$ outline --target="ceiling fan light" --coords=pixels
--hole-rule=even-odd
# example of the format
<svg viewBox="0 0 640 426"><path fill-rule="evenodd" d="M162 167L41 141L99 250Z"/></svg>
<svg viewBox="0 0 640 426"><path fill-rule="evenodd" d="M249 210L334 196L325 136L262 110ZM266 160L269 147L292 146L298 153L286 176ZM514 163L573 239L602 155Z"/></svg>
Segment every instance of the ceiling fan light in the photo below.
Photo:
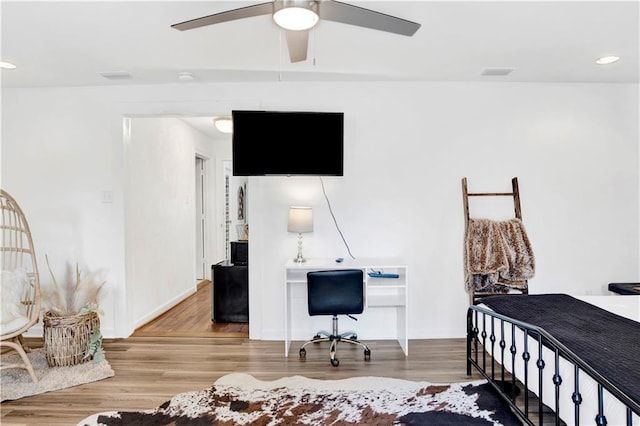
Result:
<svg viewBox="0 0 640 426"><path fill-rule="evenodd" d="M276 11L273 15L273 18L277 25L285 29L297 31L310 29L317 24L319 17L316 12L308 8L302 7L286 7Z"/></svg>
<svg viewBox="0 0 640 426"><path fill-rule="evenodd" d="M231 118L229 117L218 117L213 120L215 125L216 129L222 133L228 134L232 133L233 129L233 123Z"/></svg>

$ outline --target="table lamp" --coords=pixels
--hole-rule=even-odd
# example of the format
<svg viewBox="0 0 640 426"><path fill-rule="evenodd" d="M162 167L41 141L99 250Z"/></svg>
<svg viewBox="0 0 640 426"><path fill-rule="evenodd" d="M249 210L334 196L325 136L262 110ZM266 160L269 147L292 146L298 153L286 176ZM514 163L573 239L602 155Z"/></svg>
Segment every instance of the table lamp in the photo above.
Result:
<svg viewBox="0 0 640 426"><path fill-rule="evenodd" d="M293 260L298 263L302 263L306 261L302 254L302 233L313 232L313 225L312 208L310 207L292 206L289 208L288 229L287 227L288 232L293 232L298 233L298 248L297 257Z"/></svg>

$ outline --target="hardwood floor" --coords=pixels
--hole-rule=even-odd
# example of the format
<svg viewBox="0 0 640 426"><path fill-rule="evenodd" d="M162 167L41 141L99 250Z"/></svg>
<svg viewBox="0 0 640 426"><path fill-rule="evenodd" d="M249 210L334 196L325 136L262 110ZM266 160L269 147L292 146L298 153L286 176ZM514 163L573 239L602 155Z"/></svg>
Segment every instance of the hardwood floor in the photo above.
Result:
<svg viewBox="0 0 640 426"><path fill-rule="evenodd" d="M350 345L339 345L338 354L341 364L333 368L329 362L328 347L325 343L308 348L306 359L299 359L297 352L298 344L294 343L289 357L284 357L284 345L282 341L253 341L246 338L166 337L131 337L126 339L111 339L104 342L107 358L115 372L115 376L101 381L12 401L3 402L0 406L2 425L74 425L89 415L97 412L122 409L148 409L156 407L177 393L205 388L221 376L233 372L245 372L261 379L273 379L285 376L300 375L320 379L333 379L360 376L382 376L436 382L466 381L480 378L476 373L470 377L465 374L465 339L414 340L410 341L410 355L406 357L396 341L379 341L367 342L371 349L371 361L364 361L362 350ZM26 339L31 347L43 346L41 339Z"/></svg>
<svg viewBox="0 0 640 426"><path fill-rule="evenodd" d="M134 336L139 337L238 337L249 337L248 323L212 323L211 316L212 284L210 280L204 280L199 283L197 292L180 303L165 313L139 328L135 331Z"/></svg>
<svg viewBox="0 0 640 426"><path fill-rule="evenodd" d="M465 357L466 339L410 340L410 355L406 357L396 341L366 341L371 350L371 360L365 362L362 350L351 345L338 345L339 367L332 367L329 361L328 344L324 343L308 347L306 359L299 358L297 350L301 342L294 342L289 357L284 357L284 341L260 341L250 340L246 329L232 329L238 325L214 325L210 319L210 297L201 297L183 302L162 316L137 330L132 337L125 339L107 339L103 342L107 358L115 372L115 376L104 380L12 401L0 403L0 422L3 426L14 425L75 425L84 418L96 412L115 410L151 409L161 404L177 393L206 388L223 375L234 372L245 372L261 379L274 379L285 376L300 375L320 379L334 379L358 376L382 376L436 382L465 381L479 379L479 375L466 376ZM27 344L34 348L43 346L42 339L27 339Z"/></svg>

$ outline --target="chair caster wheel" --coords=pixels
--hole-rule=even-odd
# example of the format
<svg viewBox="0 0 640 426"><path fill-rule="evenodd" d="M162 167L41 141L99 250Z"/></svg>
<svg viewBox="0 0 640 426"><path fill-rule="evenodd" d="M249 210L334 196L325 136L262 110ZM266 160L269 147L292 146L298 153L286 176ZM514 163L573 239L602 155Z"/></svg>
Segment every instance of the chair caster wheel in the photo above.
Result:
<svg viewBox="0 0 640 426"><path fill-rule="evenodd" d="M300 358L305 358L306 356L306 350L303 348L302 347L299 351L299 354Z"/></svg>
<svg viewBox="0 0 640 426"><path fill-rule="evenodd" d="M354 340L354 341L358 340L358 336L355 334L350 337L349 338L350 340Z"/></svg>
<svg viewBox="0 0 640 426"><path fill-rule="evenodd" d="M321 336L318 334L316 334L313 338L313 340L316 340L321 339ZM319 342L320 341L315 341L314 344L318 344Z"/></svg>
<svg viewBox="0 0 640 426"><path fill-rule="evenodd" d="M335 367L337 367L339 364L339 360L334 358L332 359L331 360L331 365Z"/></svg>
<svg viewBox="0 0 640 426"><path fill-rule="evenodd" d="M364 357L365 361L370 361L371 353L370 349L365 349L364 352Z"/></svg>

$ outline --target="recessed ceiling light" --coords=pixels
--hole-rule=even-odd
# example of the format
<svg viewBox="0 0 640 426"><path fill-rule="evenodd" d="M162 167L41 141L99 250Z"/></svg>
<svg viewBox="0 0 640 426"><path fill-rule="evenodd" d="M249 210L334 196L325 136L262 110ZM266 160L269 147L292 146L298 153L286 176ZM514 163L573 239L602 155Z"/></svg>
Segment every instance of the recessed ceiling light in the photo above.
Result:
<svg viewBox="0 0 640 426"><path fill-rule="evenodd" d="M214 123L215 126L217 130L223 133L229 134L232 133L233 129L233 123L231 118L222 116L223 117L217 117L213 119Z"/></svg>
<svg viewBox="0 0 640 426"><path fill-rule="evenodd" d="M9 62L1 61L0 62L0 68L5 69L15 69L16 67L17 66Z"/></svg>
<svg viewBox="0 0 640 426"><path fill-rule="evenodd" d="M595 61L596 64L603 65L609 64L617 62L620 58L620 57L613 55L609 55L611 56L605 56L597 58Z"/></svg>

